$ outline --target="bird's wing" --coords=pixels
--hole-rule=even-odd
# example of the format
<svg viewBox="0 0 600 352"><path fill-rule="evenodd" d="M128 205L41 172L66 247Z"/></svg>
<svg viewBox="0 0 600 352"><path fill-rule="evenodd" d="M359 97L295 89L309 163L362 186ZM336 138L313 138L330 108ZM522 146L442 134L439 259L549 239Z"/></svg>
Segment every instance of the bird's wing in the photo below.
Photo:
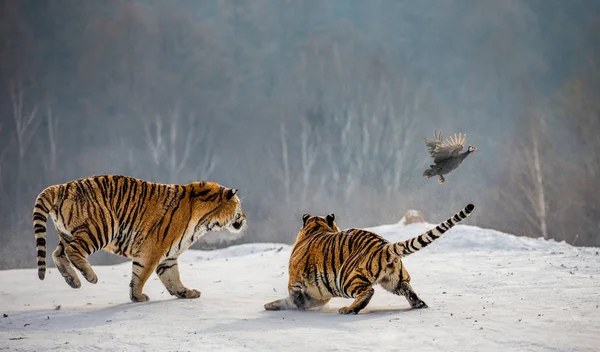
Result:
<svg viewBox="0 0 600 352"><path fill-rule="evenodd" d="M435 157L434 153L437 148L443 143L442 140L442 132L437 132L437 130L434 130L435 140L431 140L425 137L424 138L428 151L432 157Z"/></svg>
<svg viewBox="0 0 600 352"><path fill-rule="evenodd" d="M442 142L441 139L441 132L439 138L435 144L435 148L430 148L429 152L434 159L434 162L437 163L451 157L456 157L462 150L466 141L466 134L455 134Z"/></svg>

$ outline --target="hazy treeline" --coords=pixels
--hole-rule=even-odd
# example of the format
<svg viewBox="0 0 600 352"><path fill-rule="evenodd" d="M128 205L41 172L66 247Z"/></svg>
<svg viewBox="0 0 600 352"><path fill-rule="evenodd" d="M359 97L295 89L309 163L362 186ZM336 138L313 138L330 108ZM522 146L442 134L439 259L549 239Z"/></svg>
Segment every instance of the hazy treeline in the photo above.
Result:
<svg viewBox="0 0 600 352"><path fill-rule="evenodd" d="M471 201L478 207L469 223L527 236L543 236L581 245L600 245L600 202L597 197L600 177L600 2L544 0L320 1L256 0L172 1L145 0L75 1L2 0L0 8L0 268L36 265L31 215L35 198L46 186L96 174L123 174L163 183L185 183L196 180L212 180L239 189L250 225L246 236L236 242L265 241L293 242L304 212L320 214L334 212L341 227L361 227L398 221L407 209L421 209L431 223L443 219ZM479 148L441 185L420 175L430 162L422 137L433 137L434 127L449 133L467 132L467 142ZM117 260L113 255L94 255L96 263ZM49 246L56 244L56 233L49 231Z"/></svg>

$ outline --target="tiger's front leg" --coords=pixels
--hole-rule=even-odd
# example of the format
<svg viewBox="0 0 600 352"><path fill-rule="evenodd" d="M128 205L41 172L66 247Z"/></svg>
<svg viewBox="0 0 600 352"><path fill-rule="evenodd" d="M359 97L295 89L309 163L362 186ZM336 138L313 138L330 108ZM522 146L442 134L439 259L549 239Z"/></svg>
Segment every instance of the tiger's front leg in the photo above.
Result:
<svg viewBox="0 0 600 352"><path fill-rule="evenodd" d="M144 302L149 300L149 297L143 293L143 288L147 280L153 271L156 266L158 261L151 258L134 258L132 265L132 276L130 284L130 299L134 302Z"/></svg>
<svg viewBox="0 0 600 352"><path fill-rule="evenodd" d="M180 274L179 274L177 257L171 257L163 260L159 263L156 269L157 274L163 284L167 289L170 294L180 298L190 298L188 299L198 298L201 296L201 292L197 290L188 288L183 285L180 279Z"/></svg>
<svg viewBox="0 0 600 352"><path fill-rule="evenodd" d="M339 309L339 314L357 314L368 305L374 293L374 289L370 285L359 290L353 303L348 307L343 307Z"/></svg>

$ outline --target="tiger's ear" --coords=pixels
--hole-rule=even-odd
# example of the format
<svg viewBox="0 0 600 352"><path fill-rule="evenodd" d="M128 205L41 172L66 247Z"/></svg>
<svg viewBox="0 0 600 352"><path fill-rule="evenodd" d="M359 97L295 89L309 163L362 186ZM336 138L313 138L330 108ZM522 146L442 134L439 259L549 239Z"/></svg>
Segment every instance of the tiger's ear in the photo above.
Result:
<svg viewBox="0 0 600 352"><path fill-rule="evenodd" d="M333 226L334 225L335 215L333 213L326 215L326 220L329 226Z"/></svg>
<svg viewBox="0 0 600 352"><path fill-rule="evenodd" d="M227 188L225 193L227 200L230 200L237 194L238 190L236 189Z"/></svg>
<svg viewBox="0 0 600 352"><path fill-rule="evenodd" d="M306 225L306 221L310 218L310 215L309 214L305 214L302 216L303 224L304 225Z"/></svg>

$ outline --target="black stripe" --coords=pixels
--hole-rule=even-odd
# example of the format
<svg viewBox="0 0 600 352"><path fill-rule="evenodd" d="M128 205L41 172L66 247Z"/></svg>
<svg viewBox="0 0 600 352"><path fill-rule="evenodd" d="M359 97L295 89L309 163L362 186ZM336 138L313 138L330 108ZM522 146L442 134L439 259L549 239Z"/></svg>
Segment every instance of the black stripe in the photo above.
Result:
<svg viewBox="0 0 600 352"><path fill-rule="evenodd" d="M36 245L39 246L46 246L46 242L45 238L37 238L36 241Z"/></svg>
<svg viewBox="0 0 600 352"><path fill-rule="evenodd" d="M45 260L41 259L42 260L38 260L37 263L38 266L45 266L46 264Z"/></svg>
<svg viewBox="0 0 600 352"><path fill-rule="evenodd" d="M207 201L207 202L216 200L219 196L219 193L215 194L213 194L210 196L205 198L204 200Z"/></svg>
<svg viewBox="0 0 600 352"><path fill-rule="evenodd" d="M447 229L443 229L438 225L437 227L436 225L436 230L442 234L447 231Z"/></svg>
<svg viewBox="0 0 600 352"><path fill-rule="evenodd" d="M459 215L462 219L466 218L466 214L461 210L459 213Z"/></svg>
<svg viewBox="0 0 600 352"><path fill-rule="evenodd" d="M36 228L34 231L35 234L44 233L45 233L46 229L42 227L43 228Z"/></svg>
<svg viewBox="0 0 600 352"><path fill-rule="evenodd" d="M170 265L163 264L159 265L156 270L157 275L161 275L165 273L164 272L173 267L177 265L177 263L174 263Z"/></svg>
<svg viewBox="0 0 600 352"><path fill-rule="evenodd" d="M88 234L88 237L92 243L93 248L92 248L94 252L98 249L100 249L99 241L94 234L90 232L86 233ZM91 251L90 254L92 253Z"/></svg>
<svg viewBox="0 0 600 352"><path fill-rule="evenodd" d="M169 215L169 220L168 218L166 229L165 227L163 241L168 236L171 224L173 223L172 220L174 216L179 208L181 202L177 201L177 187L175 190L175 194L172 196L174 197L171 201L172 206L170 207L169 211L165 216ZM177 203L173 205L174 201L175 202Z"/></svg>
<svg viewBox="0 0 600 352"><path fill-rule="evenodd" d="M43 215L39 213L36 212L33 216L33 220L38 220L43 222L47 222L47 218Z"/></svg>
<svg viewBox="0 0 600 352"><path fill-rule="evenodd" d="M454 221L459 222L462 220L458 215L455 215L453 218Z"/></svg>
<svg viewBox="0 0 600 352"><path fill-rule="evenodd" d="M138 223L138 217L140 222L143 220L140 215L141 208L145 202L144 201L144 185L142 182L139 191L136 187L135 199L130 212L130 216L127 221L129 225L130 231L135 233L137 228L136 224Z"/></svg>
<svg viewBox="0 0 600 352"><path fill-rule="evenodd" d="M40 257L44 257L46 256L46 252L45 250L41 250L41 249L37 251L37 256Z"/></svg>
<svg viewBox="0 0 600 352"><path fill-rule="evenodd" d="M418 249L417 247L416 249L415 242L418 240L415 238L411 238L409 241L409 245L412 251L417 251Z"/></svg>
<svg viewBox="0 0 600 352"><path fill-rule="evenodd" d="M323 248L323 261L324 267L323 278L323 282L328 292L335 295L335 291L333 291L331 286L329 282L329 271L327 267L329 263L329 257L331 244L335 241L335 237L331 238L330 239L330 240L326 242L324 247ZM332 268L334 265L332 262L331 264Z"/></svg>
<svg viewBox="0 0 600 352"><path fill-rule="evenodd" d="M38 203L36 203L34 207L44 212L45 213L49 213L49 210L45 207L41 201Z"/></svg>
<svg viewBox="0 0 600 352"><path fill-rule="evenodd" d="M420 237L417 237L419 243L422 247L426 247L429 243L424 241L423 237L422 236L418 236Z"/></svg>
<svg viewBox="0 0 600 352"><path fill-rule="evenodd" d="M197 192L191 194L192 197L203 197L207 195L210 191L209 189L207 189Z"/></svg>
<svg viewBox="0 0 600 352"><path fill-rule="evenodd" d="M352 277L349 281L349 282L348 286L347 284L344 290L347 295L348 293L348 289L353 284L355 280L359 280L363 281L363 283L369 284L370 282L366 277L361 274L356 274L356 275ZM364 287L362 286L356 286L350 293L350 294L353 298L354 293L358 290L359 290Z"/></svg>
<svg viewBox="0 0 600 352"><path fill-rule="evenodd" d="M92 250L91 252L89 245L87 241L83 240L84 241L79 241L77 244L80 246L75 246L80 254L85 257L90 254L94 252ZM80 251L83 250L84 252Z"/></svg>
<svg viewBox="0 0 600 352"><path fill-rule="evenodd" d="M143 265L136 261L134 261L131 263L135 266L137 266L143 269L144 267Z"/></svg>

